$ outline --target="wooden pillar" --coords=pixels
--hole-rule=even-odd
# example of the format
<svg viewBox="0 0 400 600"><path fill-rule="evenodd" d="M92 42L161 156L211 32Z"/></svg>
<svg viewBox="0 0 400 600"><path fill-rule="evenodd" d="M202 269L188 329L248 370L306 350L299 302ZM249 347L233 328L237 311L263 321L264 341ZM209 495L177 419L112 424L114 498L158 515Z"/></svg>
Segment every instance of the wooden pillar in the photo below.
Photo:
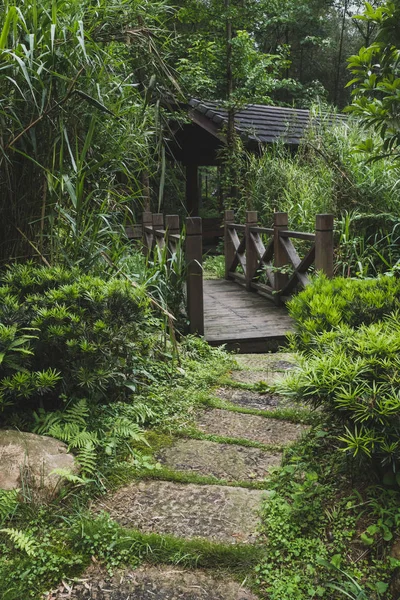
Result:
<svg viewBox="0 0 400 600"><path fill-rule="evenodd" d="M146 227L151 227L151 229L153 225L152 216L152 212L143 212L142 217L142 231L143 253L146 257L149 255L152 249L153 243L153 235L146 232Z"/></svg>
<svg viewBox="0 0 400 600"><path fill-rule="evenodd" d="M200 192L199 188L198 167L197 165L186 165L186 205L188 214L194 217L199 215L199 196Z"/></svg>
<svg viewBox="0 0 400 600"><path fill-rule="evenodd" d="M246 267L245 280L246 290L249 291L251 290L251 284L256 271L258 263L256 250L250 234L250 227L257 225L258 215L257 211L246 211L246 228L245 232L246 242Z"/></svg>
<svg viewBox="0 0 400 600"><path fill-rule="evenodd" d="M187 312L189 321L190 333L196 333L200 335L204 335L204 310L203 287L202 250L202 221L200 217L186 218L186 255L187 277Z"/></svg>
<svg viewBox="0 0 400 600"><path fill-rule="evenodd" d="M316 217L316 227L315 250L315 267L316 271L323 271L329 279L333 277L333 267L334 245L333 237L334 217L332 214L318 214Z"/></svg>
<svg viewBox="0 0 400 600"><path fill-rule="evenodd" d="M171 235L180 235L180 230L179 215L166 215L165 219L166 239L169 249L171 253L175 253L177 250L177 244L178 246L177 240L170 238Z"/></svg>
<svg viewBox="0 0 400 600"><path fill-rule="evenodd" d="M231 266L235 256L235 249L229 233L229 225L232 225L234 222L234 210L226 210L224 220L224 244L225 266L225 279L230 280L229 272L230 266Z"/></svg>
<svg viewBox="0 0 400 600"><path fill-rule="evenodd" d="M274 268L277 269L274 273L275 285L275 292L278 292L284 288L288 280L288 275L280 272L279 269L287 265L288 263L286 253L279 240L279 231L288 229L288 213L276 212L274 215ZM280 300L278 294L276 294L276 303L278 304Z"/></svg>
<svg viewBox="0 0 400 600"><path fill-rule="evenodd" d="M172 235L181 233L180 232L179 215L166 215L165 222L165 226L167 233Z"/></svg>

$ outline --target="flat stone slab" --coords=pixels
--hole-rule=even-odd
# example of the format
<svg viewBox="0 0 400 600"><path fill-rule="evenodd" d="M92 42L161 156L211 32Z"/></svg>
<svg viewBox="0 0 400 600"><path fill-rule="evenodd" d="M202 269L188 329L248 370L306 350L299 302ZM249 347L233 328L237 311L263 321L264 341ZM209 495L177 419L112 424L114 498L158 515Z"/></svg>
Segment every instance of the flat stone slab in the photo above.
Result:
<svg viewBox="0 0 400 600"><path fill-rule="evenodd" d="M107 511L113 519L125 527L138 529L145 532L155 532L161 534L170 534L183 538L193 538L198 537L231 544L240 543L250 543L255 540L258 523L258 511L266 492L227 486L209 486L159 481L144 481L121 488L114 494L98 503L94 508L95 512Z"/></svg>
<svg viewBox="0 0 400 600"><path fill-rule="evenodd" d="M236 361L240 367L252 370L271 370L280 371L293 368L296 366L297 362L296 355L292 353L277 352L279 353L253 354L244 354L235 356Z"/></svg>
<svg viewBox="0 0 400 600"><path fill-rule="evenodd" d="M214 394L220 399L245 408L253 408L259 410L274 410L279 407L289 406L287 400L275 394L262 394L249 390L245 390L226 387L222 387L214 391Z"/></svg>
<svg viewBox="0 0 400 600"><path fill-rule="evenodd" d="M172 566L157 567L144 565L134 570L128 569L118 569L110 575L98 566L91 565L81 578L73 583L60 585L58 589L45 596L46 600L62 600L67 598L71 600L257 600L257 597L230 578L200 570L188 570Z"/></svg>
<svg viewBox="0 0 400 600"><path fill-rule="evenodd" d="M281 465L281 453L270 453L257 448L251 448L227 444L220 444L203 440L183 439L178 441L171 446L162 450L157 458L163 464L175 470L188 471L203 475L210 475L229 481L262 481L267 475L271 467Z"/></svg>
<svg viewBox="0 0 400 600"><path fill-rule="evenodd" d="M234 438L240 438L265 444L286 445L298 439L303 432L309 428L305 425L253 415L239 413L218 409L210 409L197 413L196 425L200 431L208 434Z"/></svg>
<svg viewBox="0 0 400 600"><path fill-rule="evenodd" d="M231 372L231 378L235 381L247 384L254 384L262 382L272 385L283 378L289 370L296 368L296 359L294 355L289 353L278 353L274 354L247 354L235 356L235 359L241 370Z"/></svg>
<svg viewBox="0 0 400 600"><path fill-rule="evenodd" d="M251 408L266 411L270 411L278 409L299 408L307 409L307 404L292 400L286 397L275 394L268 393L262 394L251 390L230 388L228 387L222 387L214 391L217 398L245 408Z"/></svg>

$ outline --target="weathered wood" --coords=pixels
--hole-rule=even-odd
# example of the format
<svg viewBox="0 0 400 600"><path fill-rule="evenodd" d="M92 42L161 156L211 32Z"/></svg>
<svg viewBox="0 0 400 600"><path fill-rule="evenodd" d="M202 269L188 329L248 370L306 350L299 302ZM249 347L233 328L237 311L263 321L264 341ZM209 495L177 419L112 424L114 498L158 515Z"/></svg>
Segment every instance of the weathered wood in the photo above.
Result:
<svg viewBox="0 0 400 600"><path fill-rule="evenodd" d="M161 249L163 249L165 245L164 217L163 213L154 213L152 216L152 220L153 232L154 240L157 246Z"/></svg>
<svg viewBox="0 0 400 600"><path fill-rule="evenodd" d="M225 279L230 279L229 273L231 269L231 266L235 257L235 249L232 238L231 239L229 228L233 224L234 220L234 211L232 210L225 211L224 226L224 243L225 265Z"/></svg>
<svg viewBox="0 0 400 600"><path fill-rule="evenodd" d="M200 217L186 218L186 257L187 279L186 290L187 288L187 312L190 325L190 332L204 335L204 309L203 286L202 251L202 221Z"/></svg>
<svg viewBox="0 0 400 600"><path fill-rule="evenodd" d="M269 228L257 226L253 226L249 228L252 233L264 234L271 235L274 233L274 229L273 228Z"/></svg>
<svg viewBox="0 0 400 600"><path fill-rule="evenodd" d="M143 253L148 256L152 250L153 246L152 213L147 211L142 213L142 224L143 232L142 236L143 242Z"/></svg>
<svg viewBox="0 0 400 600"><path fill-rule="evenodd" d="M199 183L198 168L197 164L188 164L186 167L186 204L188 212L191 216L197 216L199 213L199 198L200 194Z"/></svg>
<svg viewBox="0 0 400 600"><path fill-rule="evenodd" d="M180 230L179 215L166 215L165 220L165 227L169 235L175 234L179 234Z"/></svg>
<svg viewBox="0 0 400 600"><path fill-rule="evenodd" d="M205 338L212 345L219 345L226 344L228 349L241 352L260 352L275 351L281 346L285 344L287 333L293 329L293 323L284 307L278 307L258 294L249 294L243 287L235 283L224 280L204 281L205 305Z"/></svg>
<svg viewBox="0 0 400 600"><path fill-rule="evenodd" d="M334 217L332 214L320 214L316 216L316 227L315 250L315 267L316 271L323 271L329 278L333 278L333 264L334 246L333 239Z"/></svg>
<svg viewBox="0 0 400 600"><path fill-rule="evenodd" d="M277 293L276 298L276 302L279 303L279 291L284 288L288 281L288 276L278 270L287 265L286 253L280 242L280 238L279 234L281 230L286 230L288 226L288 213L275 212L274 216L274 269L279 269L275 271L275 290Z"/></svg>
<svg viewBox="0 0 400 600"><path fill-rule="evenodd" d="M287 230L283 230L281 231L280 232L280 237L283 238L291 238L304 240L311 241L315 241L315 233L298 232Z"/></svg>
<svg viewBox="0 0 400 600"><path fill-rule="evenodd" d="M280 237L280 242L284 249L289 260L293 266L295 270L297 269L301 262L301 260L297 253L297 252L293 244L289 238L284 238Z"/></svg>
<svg viewBox="0 0 400 600"><path fill-rule="evenodd" d="M257 271L258 265L258 261L257 250L253 242L251 233L250 228L256 224L258 219L258 213L255 211L246 211L246 222L245 237L246 243L246 268L245 272L246 284L246 290L250 292L252 288L251 285L252 281Z"/></svg>

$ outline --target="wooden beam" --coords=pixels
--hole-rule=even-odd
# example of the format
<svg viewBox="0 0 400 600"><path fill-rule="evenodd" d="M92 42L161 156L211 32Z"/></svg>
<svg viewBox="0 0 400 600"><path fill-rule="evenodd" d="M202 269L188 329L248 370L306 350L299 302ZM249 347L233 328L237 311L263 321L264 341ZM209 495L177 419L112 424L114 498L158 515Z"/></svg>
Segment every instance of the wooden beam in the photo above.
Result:
<svg viewBox="0 0 400 600"><path fill-rule="evenodd" d="M187 211L190 216L198 216L199 212L199 196L200 192L199 188L198 169L198 165L186 165L186 203Z"/></svg>

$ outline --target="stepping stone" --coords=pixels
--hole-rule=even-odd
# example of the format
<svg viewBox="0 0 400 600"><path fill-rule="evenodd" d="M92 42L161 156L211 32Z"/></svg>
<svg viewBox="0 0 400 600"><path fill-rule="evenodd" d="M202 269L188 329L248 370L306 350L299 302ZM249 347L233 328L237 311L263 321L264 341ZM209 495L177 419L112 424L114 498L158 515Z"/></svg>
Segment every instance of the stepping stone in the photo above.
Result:
<svg viewBox="0 0 400 600"><path fill-rule="evenodd" d="M239 366L250 370L259 371L269 370L280 371L294 368L297 364L297 359L295 355L291 353L281 353L257 354L244 354L235 356L235 359Z"/></svg>
<svg viewBox="0 0 400 600"><path fill-rule="evenodd" d="M188 471L203 475L212 475L218 478L230 481L262 481L267 475L271 467L281 465L281 453L269 453L260 449L227 444L220 444L204 440L182 439L162 451L157 458L163 464L175 470Z"/></svg>
<svg viewBox="0 0 400 600"><path fill-rule="evenodd" d="M220 399L245 408L253 408L259 410L273 410L286 404L285 400L278 396L273 394L262 394L249 390L245 390L226 387L222 387L214 391L216 396Z"/></svg>
<svg viewBox="0 0 400 600"><path fill-rule="evenodd" d="M113 519L125 527L138 529L145 532L155 532L161 534L170 534L183 538L193 538L198 537L229 544L250 543L255 540L258 523L258 514L265 491L255 490L225 486L209 486L159 481L147 481L132 484L122 488L108 498L98 503L94 508L94 512L107 511Z"/></svg>
<svg viewBox="0 0 400 600"><path fill-rule="evenodd" d="M70 585L64 583L56 590L45 596L47 600L62 600L66 598L73 600L257 600L256 596L242 587L240 583L216 573L209 573L202 570L188 570L173 566L156 567L144 565L134 570L130 569L117 569L111 575L103 568L96 565L91 565L80 579Z"/></svg>
<svg viewBox="0 0 400 600"><path fill-rule="evenodd" d="M293 408L307 408L305 404L298 401L293 401L286 397L275 394L266 393L261 394L251 390L245 390L226 387L222 387L214 391L214 394L220 399L245 408L251 408L259 410L270 411L278 409Z"/></svg>
<svg viewBox="0 0 400 600"><path fill-rule="evenodd" d="M239 383L254 384L261 382L261 381L271 385L283 379L289 370L296 368L296 361L293 354L285 353L279 353L275 354L248 354L237 356L234 358L242 370L231 372L231 378Z"/></svg>
<svg viewBox="0 0 400 600"><path fill-rule="evenodd" d="M308 427L301 424L296 424L281 420L271 419L259 416L239 413L218 409L211 409L197 413L196 425L200 431L209 434L225 437L245 439L266 444L286 445L296 440Z"/></svg>

